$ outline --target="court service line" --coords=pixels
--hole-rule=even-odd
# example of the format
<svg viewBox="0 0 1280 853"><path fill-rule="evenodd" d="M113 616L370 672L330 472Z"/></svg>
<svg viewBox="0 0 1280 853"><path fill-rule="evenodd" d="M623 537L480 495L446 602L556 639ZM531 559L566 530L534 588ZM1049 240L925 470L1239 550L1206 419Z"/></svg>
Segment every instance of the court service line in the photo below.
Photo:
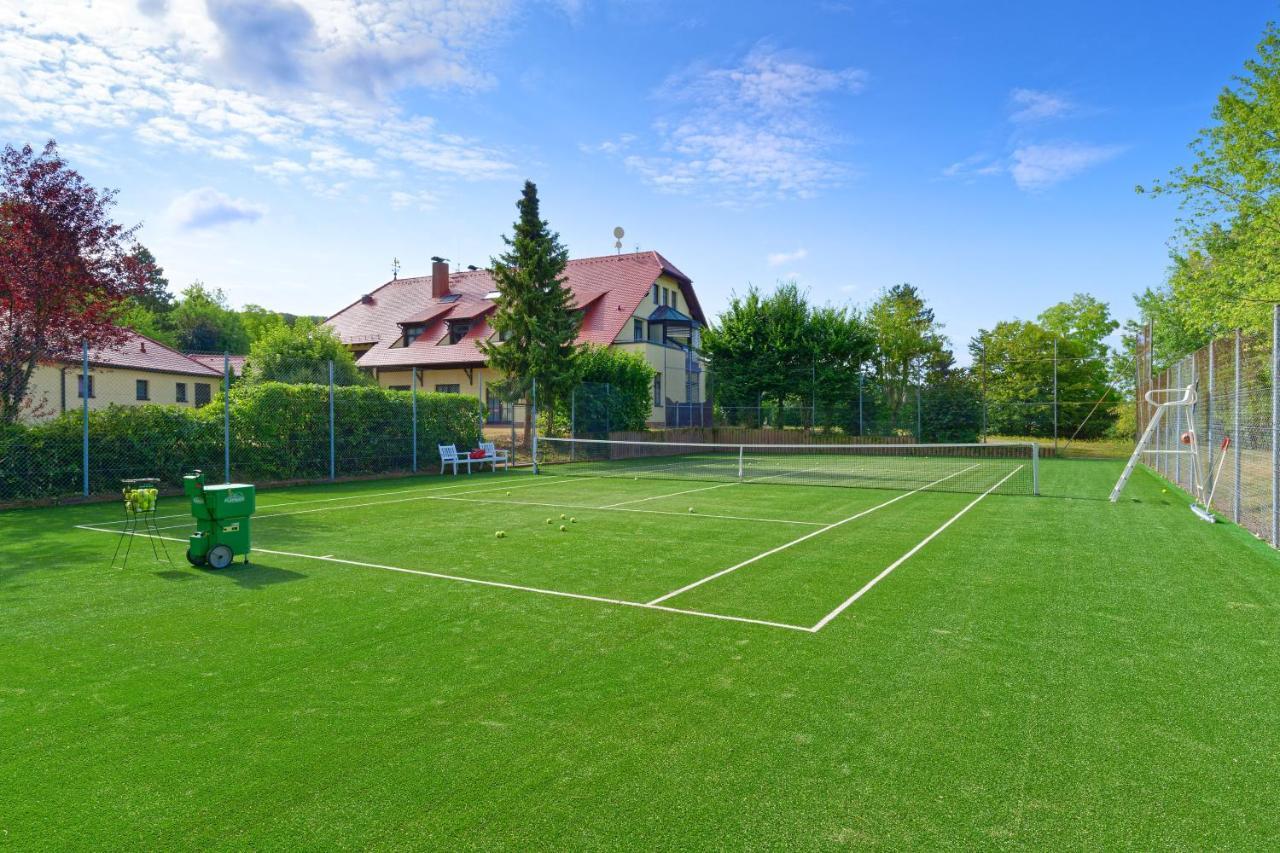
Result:
<svg viewBox="0 0 1280 853"><path fill-rule="evenodd" d="M328 502L403 494L421 494L446 490L474 488L476 483L456 482L451 484L426 488L405 488L381 492L351 494L332 497L291 500L283 500L279 503L259 504L260 509L273 509L279 507ZM167 520L175 518L190 518L190 513L178 513L161 516L156 516L155 520ZM99 526L128 524L126 520L115 519L93 523ZM175 498L182 498L180 494Z"/></svg>
<svg viewBox="0 0 1280 853"><path fill-rule="evenodd" d="M893 571L917 553L976 505L1025 466L1020 465L976 498L885 569L813 626L811 630L815 633L823 628Z"/></svg>
<svg viewBox="0 0 1280 853"><path fill-rule="evenodd" d="M820 527L825 523L799 520L741 516L709 513L697 513L693 514L671 511L644 509L629 507L603 507L591 505L576 505L547 502L483 499L466 498L458 496L447 495L443 496L430 496L430 500L440 500L510 506L542 507L560 509L575 509L587 511L605 511L668 515L686 518L701 518Z"/></svg>
<svg viewBox="0 0 1280 853"><path fill-rule="evenodd" d="M925 490L976 468L979 464L975 464L913 490L896 496L889 500L788 542L665 594L648 602L652 605L660 603L689 591L697 587L827 532Z"/></svg>
<svg viewBox="0 0 1280 853"><path fill-rule="evenodd" d="M294 511L260 514L252 516L255 520L315 513L319 512L387 505L424 500L446 499L446 496L418 492L408 497L391 500L335 505ZM477 494L554 484L557 480L547 480L538 482L503 486L459 492L451 492L450 496L456 495ZM159 526L157 530L167 530L186 527L186 524Z"/></svg>
<svg viewBox="0 0 1280 853"><path fill-rule="evenodd" d="M759 619L651 604L626 600L467 577L423 570L343 559L331 556L321 556L259 548L254 548L253 552L362 567L452 581L462 583L621 606L741 623L784 629L806 633L814 633L810 627ZM78 529L109 534L120 535L120 530L107 530L87 525L75 525ZM188 541L174 537L162 536L165 541L184 542ZM144 533L131 531L128 535L138 536Z"/></svg>
<svg viewBox="0 0 1280 853"><path fill-rule="evenodd" d="M721 488L728 486L759 482L784 476L809 473L818 469L821 466L815 466L799 471L786 471L759 477L754 477L708 486L701 487L665 494L630 500L604 506L600 509L611 509L632 504Z"/></svg>

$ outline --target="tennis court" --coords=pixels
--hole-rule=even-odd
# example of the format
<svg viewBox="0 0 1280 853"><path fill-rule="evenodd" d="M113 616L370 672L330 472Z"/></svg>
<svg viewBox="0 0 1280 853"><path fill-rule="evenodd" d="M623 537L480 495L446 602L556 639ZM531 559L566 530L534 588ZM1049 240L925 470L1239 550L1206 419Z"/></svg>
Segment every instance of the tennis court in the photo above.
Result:
<svg viewBox="0 0 1280 853"><path fill-rule="evenodd" d="M1230 524L1206 525L1187 511L1189 497L1141 470L1118 505L1106 501L1121 463L1032 459L1021 449L929 451L623 450L544 447L541 474L520 470L264 489L259 493L252 562L217 571L188 566L181 553L193 523L183 498L162 496L157 522L174 565L138 541L127 570L107 568L119 537L119 506L98 503L0 514L0 598L14 628L1 639L0 732L13 744L14 785L0 785L0 827L25 846L72 846L85 837L149 848L177 835L208 847L385 846L607 846L623 832L640 847L712 847L727 837L752 837L769 846L835 846L861 840L884 846L1237 846L1275 834L1276 787L1254 784L1277 745L1275 644L1280 582L1271 548Z"/></svg>
<svg viewBox="0 0 1280 853"><path fill-rule="evenodd" d="M342 498L264 499L254 520L256 553L328 562L360 569L418 574L428 581L507 587L514 594L542 594L608 606L645 608L660 616L711 618L806 632L819 631L952 525L983 523L964 519L982 501L1026 502L1036 490L1038 460L1031 445L966 445L784 448L546 439L538 471L507 471ZM178 544L192 525L179 515L162 518L158 530ZM119 534L118 522L80 525L86 531Z"/></svg>

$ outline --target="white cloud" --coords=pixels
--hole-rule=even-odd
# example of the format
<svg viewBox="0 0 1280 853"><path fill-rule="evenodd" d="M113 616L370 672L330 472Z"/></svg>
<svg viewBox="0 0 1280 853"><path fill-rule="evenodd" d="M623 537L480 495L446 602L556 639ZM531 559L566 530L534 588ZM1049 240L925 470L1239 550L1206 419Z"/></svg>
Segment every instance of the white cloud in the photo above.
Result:
<svg viewBox="0 0 1280 853"><path fill-rule="evenodd" d="M434 209L438 201L437 197L431 193L426 191L409 192L401 190L394 190L390 195L392 207L397 210L402 210L412 208L422 211L428 211Z"/></svg>
<svg viewBox="0 0 1280 853"><path fill-rule="evenodd" d="M944 177L970 180L974 178L1002 174L1007 171L1007 165L998 158L993 158L980 153L948 165L943 171Z"/></svg>
<svg viewBox="0 0 1280 853"><path fill-rule="evenodd" d="M1119 146L1092 145L1081 143L1066 142L1060 143L1027 145L1017 148L1013 153L1009 171L1017 186L1024 190L1040 190L1075 176L1093 167L1110 160L1119 155L1124 149Z"/></svg>
<svg viewBox="0 0 1280 853"><path fill-rule="evenodd" d="M788 252L778 252L767 254L767 262L769 266L774 267L782 266L789 263L805 259L808 253L806 248L799 248L794 251Z"/></svg>
<svg viewBox="0 0 1280 853"><path fill-rule="evenodd" d="M301 4L286 0L178 0L131 3L103 0L47 0L39 4L0 4L0 131L13 140L66 135L83 144L125 132L155 150L176 149L243 163L280 181L294 180L329 190L345 182L387 180L404 170L473 179L510 175L512 167L503 151L439 129L432 118L406 114L390 97L407 86L476 88L490 81L473 67L472 52L505 24L510 0L369 5L356 0Z"/></svg>
<svg viewBox="0 0 1280 853"><path fill-rule="evenodd" d="M1075 111L1075 105L1065 97L1052 92L1023 88L1015 88L1010 95L1011 112L1010 121L1017 123L1023 123L1063 117Z"/></svg>
<svg viewBox="0 0 1280 853"><path fill-rule="evenodd" d="M266 213L265 207L242 199L232 198L213 188L207 186L192 190L175 198L168 208L168 218L180 228L187 230L199 230L242 222L255 222Z"/></svg>
<svg viewBox="0 0 1280 853"><path fill-rule="evenodd" d="M669 78L655 95L672 110L654 123L655 140L648 152L627 154L622 162L661 190L673 192L704 192L730 204L784 197L808 197L849 177L851 170L831 155L837 140L820 120L825 98L859 93L866 85L866 73L857 69L825 69L782 53L763 43L749 52L737 65L721 69L699 64Z"/></svg>

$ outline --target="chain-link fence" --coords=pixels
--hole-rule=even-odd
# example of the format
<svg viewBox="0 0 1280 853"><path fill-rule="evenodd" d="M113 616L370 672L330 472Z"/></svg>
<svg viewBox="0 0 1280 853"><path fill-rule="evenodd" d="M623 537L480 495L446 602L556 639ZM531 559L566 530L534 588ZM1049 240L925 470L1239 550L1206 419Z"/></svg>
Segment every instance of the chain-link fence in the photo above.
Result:
<svg viewBox="0 0 1280 853"><path fill-rule="evenodd" d="M527 438L513 426L523 420L524 404L507 407L514 417L512 428L493 431L478 400L470 396L380 388L361 372L344 373L329 362L299 359L274 365L270 375L255 375L252 363L244 375L190 374L164 375L95 364L66 370L70 396L63 412L50 412L21 423L0 425L0 504L114 493L124 478L158 477L163 488L179 488L183 474L198 467L216 480L279 483L436 471L440 462L439 445L452 443L461 451L471 450L486 436L517 463L531 460ZM113 391L114 386L127 387L128 396Z"/></svg>
<svg viewBox="0 0 1280 853"><path fill-rule="evenodd" d="M1195 388L1197 402L1189 409L1174 406L1161 421L1144 454L1144 463L1162 477L1188 491L1196 490L1195 473L1188 455L1169 451L1187 451L1192 430L1195 434L1201 483L1208 489L1214 510L1276 546L1280 544L1280 448L1277 442L1277 423L1280 418L1280 396L1274 379L1280 367L1280 306L1276 307L1272 336L1234 332L1156 372L1152 365L1152 330L1148 327L1138 336L1136 358L1138 391L1137 422L1140 434L1145 429L1156 409L1145 401L1146 391Z"/></svg>

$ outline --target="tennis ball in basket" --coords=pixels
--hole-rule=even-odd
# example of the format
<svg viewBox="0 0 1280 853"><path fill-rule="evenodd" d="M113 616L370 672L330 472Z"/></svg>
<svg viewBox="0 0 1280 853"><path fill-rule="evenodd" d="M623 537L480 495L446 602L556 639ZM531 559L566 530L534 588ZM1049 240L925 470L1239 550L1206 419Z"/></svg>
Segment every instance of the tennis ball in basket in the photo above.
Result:
<svg viewBox="0 0 1280 853"><path fill-rule="evenodd" d="M559 529L562 533L563 532L567 531L567 526L565 525L560 525Z"/></svg>

